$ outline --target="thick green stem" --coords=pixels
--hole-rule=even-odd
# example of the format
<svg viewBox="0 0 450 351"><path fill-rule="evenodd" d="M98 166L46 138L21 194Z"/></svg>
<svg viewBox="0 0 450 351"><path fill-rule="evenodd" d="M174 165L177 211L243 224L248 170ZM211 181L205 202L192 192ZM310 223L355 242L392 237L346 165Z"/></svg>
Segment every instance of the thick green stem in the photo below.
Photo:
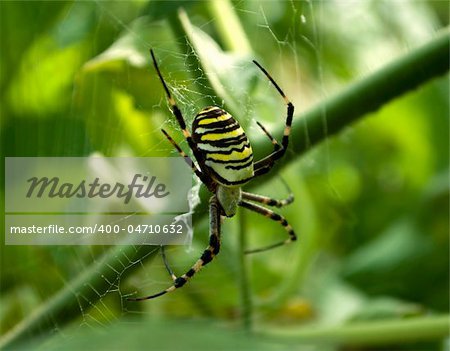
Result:
<svg viewBox="0 0 450 351"><path fill-rule="evenodd" d="M325 327L314 327L302 326L302 328L285 330L272 331L261 334L271 339L275 338L281 340L285 343L289 342L300 343L355 345L390 345L397 344L401 342L415 342L431 340L443 340L449 335L450 321L450 315L443 316L421 317L396 320L384 320L365 322L355 322L351 324L341 326Z"/></svg>
<svg viewBox="0 0 450 351"><path fill-rule="evenodd" d="M380 108L388 102L416 88L425 82L448 72L449 68L449 52L450 48L449 41L449 31L446 30L424 45L393 61L377 71L352 84L341 92L326 100L297 119L292 131L294 143L293 148L295 153L288 153L287 161L306 151L312 146L338 132L363 116ZM324 121L328 125L324 134ZM283 134L281 130L274 135ZM309 139L305 139L305 135L309 135Z"/></svg>

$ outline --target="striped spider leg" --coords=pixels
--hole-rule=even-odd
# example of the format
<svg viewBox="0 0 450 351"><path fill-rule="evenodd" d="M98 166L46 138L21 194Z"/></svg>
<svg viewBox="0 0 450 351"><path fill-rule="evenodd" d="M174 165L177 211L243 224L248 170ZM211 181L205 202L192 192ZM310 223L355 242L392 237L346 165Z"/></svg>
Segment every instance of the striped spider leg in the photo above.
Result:
<svg viewBox="0 0 450 351"><path fill-rule="evenodd" d="M282 140L281 147L275 147L272 153L261 160L257 161L254 165L254 177L267 173L274 166L275 161L283 157L287 149L289 143L289 139L291 128L294 111L294 105L290 101L282 90L271 76L257 61L253 60L253 63L263 72L273 85L284 100L287 108L287 114L285 126ZM269 137L272 141L279 145L276 141L266 130L259 122L258 124Z"/></svg>
<svg viewBox="0 0 450 351"><path fill-rule="evenodd" d="M181 287L191 278L204 266L210 262L219 253L220 247L220 227L221 221L220 210L220 206L215 195L210 198L209 208L210 222L210 234L208 247L204 250L202 255L186 273L178 277L177 277L169 266L163 246L161 247L163 259L165 267L173 281L173 285L155 294L147 296L134 298L127 298L128 301L141 301L155 298L163 295L169 292L171 292Z"/></svg>
<svg viewBox="0 0 450 351"><path fill-rule="evenodd" d="M245 254L249 254L263 252L289 243L297 240L295 233L284 217L265 207L245 201L243 200L247 200L260 203L267 206L271 206L279 208L289 205L294 201L294 197L287 184L283 182L289 192L289 196L286 199L278 200L265 196L242 191L242 197L243 201L238 205L240 206L267 217L280 223L287 232L289 236L289 238L283 241L257 249L245 250ZM267 130L261 123L257 121L257 124L271 141L274 147L273 154L284 148L279 143ZM268 171L267 166L264 170Z"/></svg>
<svg viewBox="0 0 450 351"><path fill-rule="evenodd" d="M259 205L244 200L247 200L257 202L269 206L274 206L279 208L288 205L293 202L294 199L291 193L287 199L278 200L268 197L252 193L242 192L242 199L238 206L240 206L262 215L281 224L288 234L289 238L285 240L260 248L248 250L245 250L245 254L249 254L263 252L296 241L297 237L292 227L283 216L280 215L271 210Z"/></svg>

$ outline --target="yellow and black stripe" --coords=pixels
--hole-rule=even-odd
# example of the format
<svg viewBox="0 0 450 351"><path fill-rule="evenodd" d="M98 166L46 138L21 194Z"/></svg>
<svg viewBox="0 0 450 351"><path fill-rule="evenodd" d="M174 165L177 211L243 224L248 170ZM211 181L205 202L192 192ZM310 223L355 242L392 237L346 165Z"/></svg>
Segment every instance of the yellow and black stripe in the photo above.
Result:
<svg viewBox="0 0 450 351"><path fill-rule="evenodd" d="M244 131L237 121L228 113L219 107L208 107L199 112L193 121L192 130L192 137L194 142L202 157L202 162L208 170L212 177L220 184L227 186L239 186L250 180L254 176L253 165L253 152L249 141Z"/></svg>
<svg viewBox="0 0 450 351"><path fill-rule="evenodd" d="M248 254L266 251L283 245L288 244L297 240L297 237L291 225L287 221L284 217L265 207L242 200L238 205L260 214L264 216L281 224L289 236L289 238L271 245L256 249L246 250L245 253ZM263 203L267 200L261 198L257 199L256 197L251 200L256 200ZM267 203L268 206L272 204ZM276 203L272 205L277 206Z"/></svg>
<svg viewBox="0 0 450 351"><path fill-rule="evenodd" d="M293 194L289 194L289 196L285 199L279 200L275 199L265 196L257 194L242 191L242 199L258 202L265 205L280 208L286 206L290 204L294 201L294 196Z"/></svg>

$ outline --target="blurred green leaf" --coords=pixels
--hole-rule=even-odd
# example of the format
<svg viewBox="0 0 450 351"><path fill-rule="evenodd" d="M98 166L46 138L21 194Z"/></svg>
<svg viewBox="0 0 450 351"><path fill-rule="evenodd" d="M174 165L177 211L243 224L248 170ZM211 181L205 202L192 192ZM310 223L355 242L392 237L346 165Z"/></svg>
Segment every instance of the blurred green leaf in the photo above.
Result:
<svg viewBox="0 0 450 351"><path fill-rule="evenodd" d="M36 39L53 25L65 8L71 5L71 1L45 2L26 2L2 1L0 4L0 31L2 46L8 50L2 50L1 63L2 67L1 74L1 90L3 95L10 80L14 77L21 62L23 55Z"/></svg>
<svg viewBox="0 0 450 351"><path fill-rule="evenodd" d="M253 118L263 121L277 138L281 137L285 110L283 101L250 59L258 59L271 73L296 105L291 144L285 159L290 166L252 183L250 187L270 196L284 197L286 190L270 177L281 173L296 194L296 202L281 212L300 236L297 244L251 258L251 287L257 327L272 333L276 326L294 330L291 342L286 334L278 340L246 337L213 324L233 324L242 316L238 306L236 220L224 220L222 254L186 288L169 297L144 304L128 304L122 298L133 291L153 291L171 282L160 259L146 265L158 251L154 247L132 248L125 252L99 247L2 247L1 304L2 342L19 342L32 337L46 337L48 331L61 330L64 335L29 347L62 349L132 347L153 346L164 349L184 345L201 349L206 345L243 348L294 348L300 340L330 340L338 344L371 344L436 349L449 330L445 317L395 319L423 313L448 312L448 219L449 97L448 75L427 85L423 83L448 71L448 31L438 35L435 31L448 23L448 13L435 2L366 2L346 4L339 2L268 2L258 1L210 3L150 1L0 2L0 24L2 44L1 73L2 151L9 156L79 156L100 152L106 155L176 155L158 129L167 127L182 147L186 146L149 59L148 50L154 48L164 76L189 124L196 112L207 104L215 103L230 109L249 135L257 158L270 152L272 145L253 124ZM203 248L209 234L204 208L209 194L196 212L196 238L191 252L179 247L168 250L178 274L191 265ZM277 224L251 214L241 231L254 246L284 236ZM132 328L113 322L119 319L152 314L154 321L132 320ZM207 316L215 321L192 323L193 317ZM336 350L335 345L320 345L317 350ZM357 124L351 124L367 112L375 112ZM426 344L408 344L417 340L431 340ZM79 331L63 326L71 321ZM398 99L401 94L414 90L414 94ZM180 5L188 12L180 16ZM252 46L251 57L244 53Z"/></svg>

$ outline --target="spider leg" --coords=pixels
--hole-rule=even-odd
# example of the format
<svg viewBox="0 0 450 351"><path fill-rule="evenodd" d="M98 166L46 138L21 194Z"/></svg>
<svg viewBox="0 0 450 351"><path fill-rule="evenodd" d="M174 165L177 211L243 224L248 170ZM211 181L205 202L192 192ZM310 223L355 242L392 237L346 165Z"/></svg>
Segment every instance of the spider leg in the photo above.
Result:
<svg viewBox="0 0 450 351"><path fill-rule="evenodd" d="M290 204L294 201L294 195L291 190L289 186L282 177L279 177L286 189L289 194L287 198L281 200L273 199L273 198L257 194L241 191L241 195L243 199L252 201L260 203L269 206L280 208L286 206Z"/></svg>
<svg viewBox="0 0 450 351"><path fill-rule="evenodd" d="M187 164L191 167L193 171L200 179L203 183L208 184L208 181L204 175L197 167L193 161L181 148L173 139L164 129L161 129L161 130L165 136L178 152L184 159Z"/></svg>
<svg viewBox="0 0 450 351"><path fill-rule="evenodd" d="M282 140L281 144L281 148L277 148L270 154L262 159L258 161L254 164L255 169L254 173L254 177L267 173L273 166L275 161L281 158L285 153L289 143L289 137L291 129L292 122L294 110L294 106L287 97L282 90L275 81L270 75L257 61L253 60L255 64L266 76L274 86L278 92L283 98L287 107L287 113L284 131Z"/></svg>
<svg viewBox="0 0 450 351"><path fill-rule="evenodd" d="M297 240L297 237L294 231L284 217L278 214L273 211L263 207L259 205L254 204L244 201L239 202L239 206L243 207L260 214L271 219L280 223L287 232L289 236L289 238L285 240L271 245L256 249L248 250L245 251L246 254L261 252L290 243Z"/></svg>
<svg viewBox="0 0 450 351"><path fill-rule="evenodd" d="M272 143L274 147L274 152L275 152L283 147L279 144L279 143L267 130L260 122L256 121L257 124L263 131L270 140Z"/></svg>
<svg viewBox="0 0 450 351"><path fill-rule="evenodd" d="M165 252L165 248L162 244L161 246L161 253L163 260L163 262L167 271L173 280L175 281L176 277L176 276L173 271L170 267L168 263L167 258Z"/></svg>
<svg viewBox="0 0 450 351"><path fill-rule="evenodd" d="M279 200L269 197L257 194L255 194L247 192L242 192L241 195L243 199L253 201L264 204L265 205L280 208L286 206L290 204L294 201L294 197L293 194L289 194L289 196L285 199Z"/></svg>
<svg viewBox="0 0 450 351"><path fill-rule="evenodd" d="M163 258L166 267L174 282L174 284L168 288L156 294L148 296L135 298L128 298L127 301L140 301L155 298L175 290L181 287L187 283L189 279L193 277L198 271L210 262L219 253L220 247L220 221L221 219L220 214L221 208L215 195L211 197L209 209L210 215L210 229L209 244L201 256L190 269L184 274L178 277L176 277L168 265L164 254Z"/></svg>
<svg viewBox="0 0 450 351"><path fill-rule="evenodd" d="M155 69L162 84L166 93L169 104L172 112L175 117L176 118L184 136L198 163L201 169L204 169L204 163L199 150L193 140L191 134L187 128L185 121L182 114L169 90L167 85L161 73L155 57L154 53L152 49L150 49L150 53L152 58ZM212 188L212 183L204 177L200 179L204 182L206 181L205 185L210 189Z"/></svg>

